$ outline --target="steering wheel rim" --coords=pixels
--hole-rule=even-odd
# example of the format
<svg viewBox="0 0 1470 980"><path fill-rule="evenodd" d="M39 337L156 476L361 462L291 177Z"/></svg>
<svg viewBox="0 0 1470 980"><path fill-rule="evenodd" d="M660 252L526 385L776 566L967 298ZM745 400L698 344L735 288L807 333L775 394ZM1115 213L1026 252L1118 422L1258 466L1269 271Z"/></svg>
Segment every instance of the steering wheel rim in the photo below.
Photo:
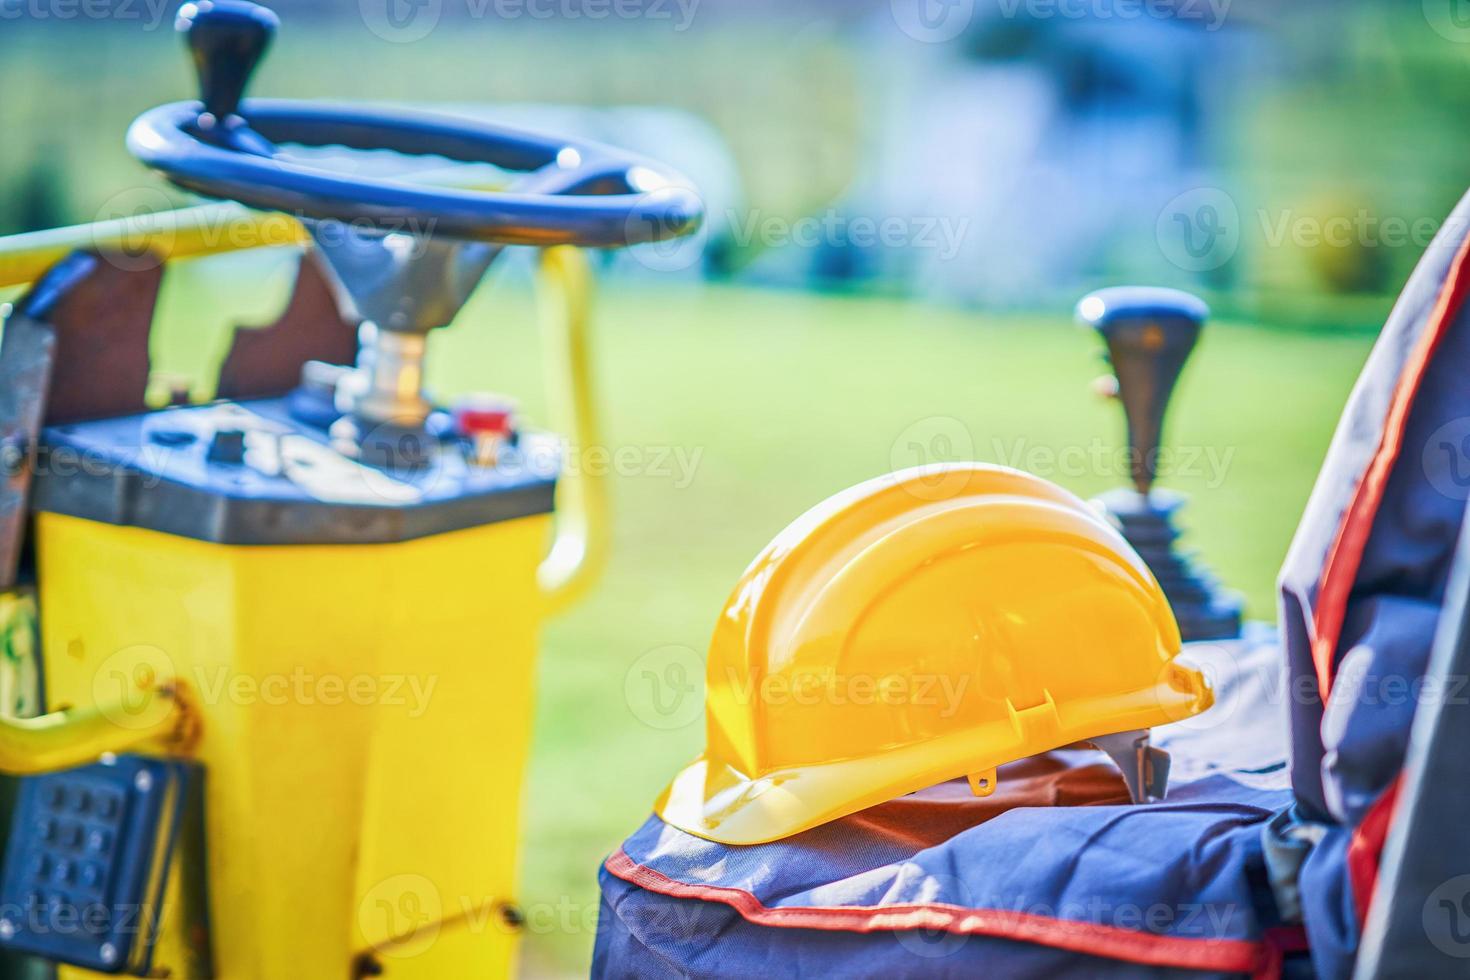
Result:
<svg viewBox="0 0 1470 980"><path fill-rule="evenodd" d="M409 232L516 245L571 245L607 248L667 240L695 232L703 218L703 205L681 176L658 163L590 141L562 139L458 117L384 107L253 98L240 103L239 112L220 124L196 101L172 103L145 112L130 127L126 141L133 155L180 187L210 197L232 199L252 208L285 212L301 218L342 221L388 233ZM508 191L481 191L431 186L390 178L347 175L276 153L274 143L439 155L458 162L485 163L527 174Z"/></svg>

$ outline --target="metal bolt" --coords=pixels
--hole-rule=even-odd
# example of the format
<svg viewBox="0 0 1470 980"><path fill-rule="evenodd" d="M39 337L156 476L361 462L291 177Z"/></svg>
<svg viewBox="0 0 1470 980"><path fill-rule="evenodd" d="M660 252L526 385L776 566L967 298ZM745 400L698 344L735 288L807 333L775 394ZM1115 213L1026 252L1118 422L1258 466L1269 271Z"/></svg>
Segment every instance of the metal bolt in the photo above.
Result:
<svg viewBox="0 0 1470 980"><path fill-rule="evenodd" d="M118 951L115 945L111 943L103 943L99 950L99 956L102 961L107 964L112 964L116 962L118 958Z"/></svg>
<svg viewBox="0 0 1470 980"><path fill-rule="evenodd" d="M138 772L134 778L134 787L141 793L146 793L151 790L153 783L153 779L151 775L148 771L144 770Z"/></svg>
<svg viewBox="0 0 1470 980"><path fill-rule="evenodd" d="M9 918L0 920L0 940L8 941L14 937L16 933L16 926Z"/></svg>

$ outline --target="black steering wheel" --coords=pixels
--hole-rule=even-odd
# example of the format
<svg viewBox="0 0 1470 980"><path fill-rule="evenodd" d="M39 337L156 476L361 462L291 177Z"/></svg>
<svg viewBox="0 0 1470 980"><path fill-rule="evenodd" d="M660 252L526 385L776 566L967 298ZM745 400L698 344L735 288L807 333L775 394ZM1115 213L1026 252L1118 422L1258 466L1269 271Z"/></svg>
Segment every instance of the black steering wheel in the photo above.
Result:
<svg viewBox="0 0 1470 980"><path fill-rule="evenodd" d="M175 24L186 36L200 79L202 100L167 104L144 113L132 124L127 137L130 152L178 186L206 196L231 199L257 209L283 211L302 218L344 221L388 232L420 227L448 237L509 244L616 247L675 238L695 231L704 217L702 203L682 177L661 165L600 144L534 134L496 125L415 111L286 100L241 100L246 87L279 25L274 12L245 0L198 0L181 7ZM465 163L486 163L525 174L507 191L479 191L437 187L389 178L355 176L311 165L278 152L277 143L434 155Z"/></svg>

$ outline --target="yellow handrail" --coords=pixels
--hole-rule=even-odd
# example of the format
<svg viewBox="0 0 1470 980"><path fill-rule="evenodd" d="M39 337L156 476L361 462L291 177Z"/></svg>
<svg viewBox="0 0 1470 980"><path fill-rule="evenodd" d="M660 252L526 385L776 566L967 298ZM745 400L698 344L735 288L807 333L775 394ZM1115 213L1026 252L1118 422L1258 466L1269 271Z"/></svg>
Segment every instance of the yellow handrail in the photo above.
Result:
<svg viewBox="0 0 1470 980"><path fill-rule="evenodd" d="M537 278L539 312L543 338L543 355L548 377L547 390L553 405L555 428L566 433L570 452L584 453L600 444L600 432L589 357L588 324L591 296L591 272L585 252L567 245L543 250ZM583 465L569 466L558 485L555 539L537 574L550 612L559 612L586 592L604 570L610 550L609 506L606 474Z"/></svg>
<svg viewBox="0 0 1470 980"><path fill-rule="evenodd" d="M219 202L123 217L0 238L0 289L32 283L56 262L79 249L95 251L120 250L134 256L149 254L158 262L204 255L213 255L265 246L307 245L311 239L299 221L284 213L255 211L233 202ZM485 190L504 189L504 180L488 180L484 174L462 166L451 166L415 173L412 181L432 186Z"/></svg>
<svg viewBox="0 0 1470 980"><path fill-rule="evenodd" d="M104 754L127 752L144 745L167 746L181 744L192 723L175 691L167 687L139 693L146 701L128 707L119 702L82 709L68 709L26 719L0 719L0 774L23 776L66 769L94 762ZM133 717L140 713L151 716L145 725L120 724L116 719Z"/></svg>
<svg viewBox="0 0 1470 980"><path fill-rule="evenodd" d="M299 222L285 214L256 212L234 203L218 203L139 215L0 238L0 288L27 284L38 280L51 266L78 249L108 251L121 250L140 257L148 253L158 263L174 259L222 253L256 247L306 244L308 237Z"/></svg>
<svg viewBox="0 0 1470 980"><path fill-rule="evenodd" d="M123 753L148 744L169 751L185 751L198 735L195 716L186 706L181 687L172 678L154 677L145 684L86 708L68 708L33 717L19 718L0 715L0 774L26 776L88 764L108 753ZM34 631L34 598L27 593L0 593L0 635Z"/></svg>

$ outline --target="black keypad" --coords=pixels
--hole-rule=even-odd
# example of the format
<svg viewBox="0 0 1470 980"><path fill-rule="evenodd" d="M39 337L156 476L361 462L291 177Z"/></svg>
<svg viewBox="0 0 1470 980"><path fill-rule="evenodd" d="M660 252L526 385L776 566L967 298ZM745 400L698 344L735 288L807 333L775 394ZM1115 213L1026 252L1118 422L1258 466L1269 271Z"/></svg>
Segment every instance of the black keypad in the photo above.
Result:
<svg viewBox="0 0 1470 980"><path fill-rule="evenodd" d="M121 756L95 765L23 779L0 883L0 946L107 973L145 970L157 910L152 908L164 869L154 865L167 861L182 799L183 767L176 763L136 756Z"/></svg>

